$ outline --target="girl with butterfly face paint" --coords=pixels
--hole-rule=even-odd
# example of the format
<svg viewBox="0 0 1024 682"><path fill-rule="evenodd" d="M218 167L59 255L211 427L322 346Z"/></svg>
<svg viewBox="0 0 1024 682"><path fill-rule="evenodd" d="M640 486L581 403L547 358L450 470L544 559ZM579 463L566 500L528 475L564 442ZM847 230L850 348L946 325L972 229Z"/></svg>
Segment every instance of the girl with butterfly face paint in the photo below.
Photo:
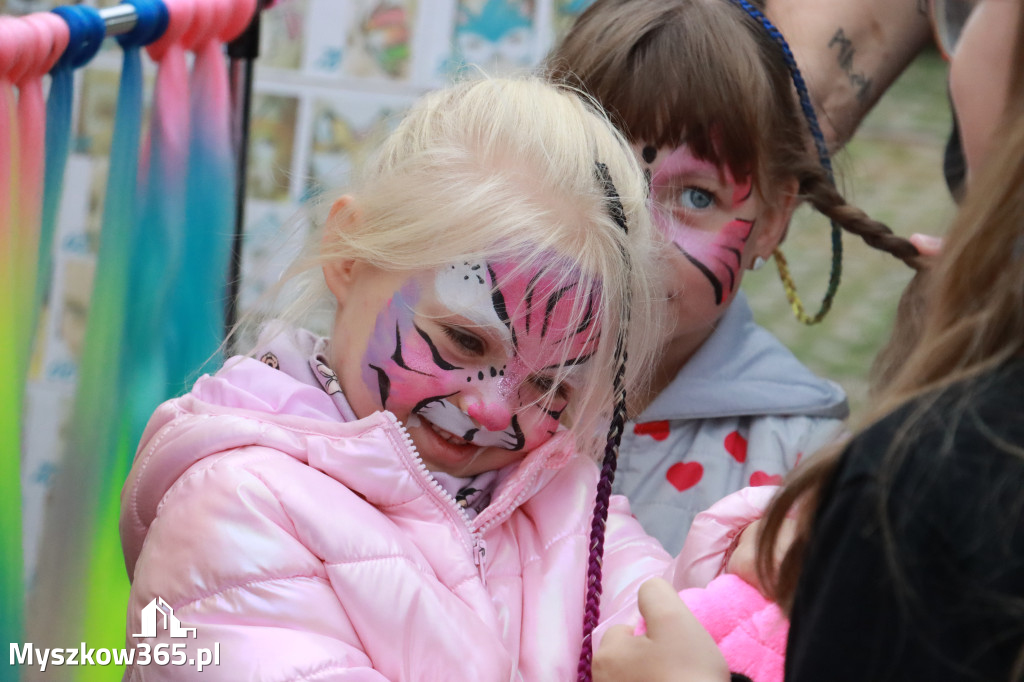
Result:
<svg viewBox="0 0 1024 682"><path fill-rule="evenodd" d="M628 496L638 519L674 553L681 550L695 518L725 496L749 486L778 483L805 453L812 452L840 432L849 409L842 388L814 374L768 332L756 324L740 287L745 273L774 258L797 317L808 324L819 321L831 305L841 270L840 228L864 237L871 245L911 261L918 253L913 246L845 201L832 184L827 157L818 153L812 133L817 123L806 118L793 83L801 80L776 31L767 29L756 0L595 0L547 60L549 77L593 94L627 136L650 182L650 210L664 240L670 274L663 295L668 323L650 389L633 403L634 420L624 434L614 491ZM827 239L828 218L834 221L832 276L819 312L805 311L779 249L797 202L805 202L824 216L820 239Z"/></svg>
<svg viewBox="0 0 1024 682"><path fill-rule="evenodd" d="M122 539L132 586L128 633L144 632L137 616L158 596L199 636L185 646L220 649L221 666L203 671L215 680L335 677L412 682L425 679L526 680L572 679L585 663L603 574L605 609L631 597L640 581L666 571L671 558L634 520L623 500L609 498L617 440L625 421L626 396L641 380L661 333L658 301L663 265L647 206L646 183L628 145L596 107L537 79L469 81L426 96L400 123L351 189L332 204L307 270L280 289L290 299L283 319L264 326L253 352L200 379L190 393L160 407L151 421L123 494ZM325 304L334 314L324 337L302 328ZM147 679L147 668L137 668L128 677Z"/></svg>
<svg viewBox="0 0 1024 682"><path fill-rule="evenodd" d="M640 151L641 156L652 159L647 165L651 178L652 215L656 225L677 252L670 259L674 275L668 301L677 322L667 353L676 358L689 358L706 341L715 324L728 308L739 289L744 272L752 267L756 259L768 259L784 232L792 206L791 200L780 209L773 210L755 193L751 176L735 178L731 172L697 156L688 145L657 150L649 146Z"/></svg>

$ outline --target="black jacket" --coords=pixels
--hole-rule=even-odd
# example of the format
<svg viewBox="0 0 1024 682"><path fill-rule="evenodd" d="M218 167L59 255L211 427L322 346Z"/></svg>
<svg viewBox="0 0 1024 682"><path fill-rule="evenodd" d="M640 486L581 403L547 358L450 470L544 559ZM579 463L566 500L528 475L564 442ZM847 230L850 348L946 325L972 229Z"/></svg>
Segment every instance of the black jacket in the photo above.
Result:
<svg viewBox="0 0 1024 682"><path fill-rule="evenodd" d="M791 682L1008 680L1016 660L1024 651L1024 362L1018 360L984 376L911 403L872 426L850 443L818 512L796 596L789 639L785 679ZM901 427L916 420L899 447Z"/></svg>

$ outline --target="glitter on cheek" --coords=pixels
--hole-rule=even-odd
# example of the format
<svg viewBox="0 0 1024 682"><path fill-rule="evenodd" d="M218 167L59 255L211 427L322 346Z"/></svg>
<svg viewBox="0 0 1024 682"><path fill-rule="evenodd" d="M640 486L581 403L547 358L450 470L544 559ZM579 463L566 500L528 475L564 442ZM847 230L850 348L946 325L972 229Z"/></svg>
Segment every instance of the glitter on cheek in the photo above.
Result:
<svg viewBox="0 0 1024 682"><path fill-rule="evenodd" d="M520 387L526 380L528 376L526 368L521 359L514 355L508 359L505 371L505 375L499 384L499 390L502 396L507 399L515 402L515 408L522 407L522 402L520 394Z"/></svg>
<svg viewBox="0 0 1024 682"><path fill-rule="evenodd" d="M515 378L512 376L505 376L496 380L497 392L502 398L508 401L518 400Z"/></svg>

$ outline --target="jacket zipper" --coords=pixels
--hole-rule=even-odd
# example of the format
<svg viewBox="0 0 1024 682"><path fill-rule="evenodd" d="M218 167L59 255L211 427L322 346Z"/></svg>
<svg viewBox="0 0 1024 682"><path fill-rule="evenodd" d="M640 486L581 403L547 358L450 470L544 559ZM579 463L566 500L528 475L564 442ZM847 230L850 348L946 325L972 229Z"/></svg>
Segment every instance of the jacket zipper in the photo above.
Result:
<svg viewBox="0 0 1024 682"><path fill-rule="evenodd" d="M521 491L511 504L507 505L506 509L499 514L494 516L477 530L481 534L498 523L503 521L509 517L513 511L519 507L530 495L534 484L540 472L535 470L528 481L525 481Z"/></svg>
<svg viewBox="0 0 1024 682"><path fill-rule="evenodd" d="M452 495L431 476L422 459L404 424L393 418L395 424L402 434L422 478L429 482L430 488L443 499L447 501L450 508L454 509L470 539L469 547L482 584L486 587L485 567L486 549L486 543L482 536L482 529L473 530L471 521L464 509L460 506Z"/></svg>

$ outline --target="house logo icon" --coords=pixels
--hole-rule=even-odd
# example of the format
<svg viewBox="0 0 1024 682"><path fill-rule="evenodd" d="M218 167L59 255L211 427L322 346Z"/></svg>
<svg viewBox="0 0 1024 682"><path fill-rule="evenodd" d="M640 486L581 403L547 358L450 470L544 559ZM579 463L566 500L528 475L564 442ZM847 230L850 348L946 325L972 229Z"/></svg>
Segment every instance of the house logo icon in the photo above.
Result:
<svg viewBox="0 0 1024 682"><path fill-rule="evenodd" d="M131 636L142 638L157 637L158 613L162 618L162 629L169 632L170 638L187 638L190 632L193 639L197 637L196 628L190 628L182 627L179 619L173 615L173 610L159 595L141 610L142 632Z"/></svg>

